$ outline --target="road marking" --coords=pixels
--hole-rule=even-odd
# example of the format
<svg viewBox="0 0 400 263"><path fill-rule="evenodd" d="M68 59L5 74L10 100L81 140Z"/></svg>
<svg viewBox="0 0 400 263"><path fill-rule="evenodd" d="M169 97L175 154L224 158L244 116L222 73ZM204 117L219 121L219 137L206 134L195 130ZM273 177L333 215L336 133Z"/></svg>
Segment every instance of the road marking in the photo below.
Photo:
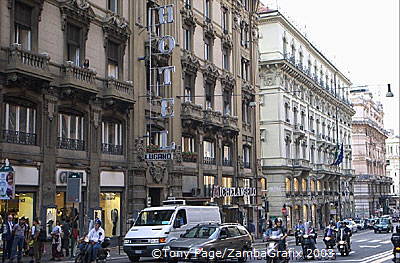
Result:
<svg viewBox="0 0 400 263"><path fill-rule="evenodd" d="M383 241L381 240L372 240L367 242L371 243L375 243Z"/></svg>
<svg viewBox="0 0 400 263"><path fill-rule="evenodd" d="M393 256L394 255L390 255L384 258L382 258L378 260L376 260L370 263L382 263L386 261L392 260Z"/></svg>
<svg viewBox="0 0 400 263"><path fill-rule="evenodd" d="M350 251L349 255L355 253L355 251Z"/></svg>
<svg viewBox="0 0 400 263"><path fill-rule="evenodd" d="M380 242L380 244L387 244L391 243L391 240L388 240Z"/></svg>
<svg viewBox="0 0 400 263"><path fill-rule="evenodd" d="M375 261L380 259L384 257L388 257L391 256L392 252L392 250L388 250L388 251L380 253L380 254L367 257L362 259L361 261L364 263L374 263Z"/></svg>
<svg viewBox="0 0 400 263"><path fill-rule="evenodd" d="M367 241L367 239L363 239L359 240L353 241L355 243L359 243Z"/></svg>
<svg viewBox="0 0 400 263"><path fill-rule="evenodd" d="M380 245L373 246L365 245L363 246L358 246L361 248L376 248L382 246Z"/></svg>

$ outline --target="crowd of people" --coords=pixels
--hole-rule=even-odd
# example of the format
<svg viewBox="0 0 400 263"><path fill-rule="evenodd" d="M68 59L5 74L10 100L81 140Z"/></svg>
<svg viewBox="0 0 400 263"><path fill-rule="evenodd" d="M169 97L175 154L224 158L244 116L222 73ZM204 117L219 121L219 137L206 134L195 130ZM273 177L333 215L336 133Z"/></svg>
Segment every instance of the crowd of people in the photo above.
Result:
<svg viewBox="0 0 400 263"><path fill-rule="evenodd" d="M64 219L62 223L57 221L53 227L53 222L47 222L47 226L50 228L48 232L51 236L50 240L48 238L48 234L45 228L38 219L34 219L31 225L29 219L24 217L16 218L12 215L8 215L7 219L4 223L4 227L2 230L2 238L5 243L4 257L10 262L21 262L23 256L31 257L31 262L37 263L41 262L42 256L46 251L44 245L46 241L50 241L51 246L51 260L56 261L60 261L64 256L73 258L76 252L77 244L79 237L79 233L77 220L72 221L68 218Z"/></svg>

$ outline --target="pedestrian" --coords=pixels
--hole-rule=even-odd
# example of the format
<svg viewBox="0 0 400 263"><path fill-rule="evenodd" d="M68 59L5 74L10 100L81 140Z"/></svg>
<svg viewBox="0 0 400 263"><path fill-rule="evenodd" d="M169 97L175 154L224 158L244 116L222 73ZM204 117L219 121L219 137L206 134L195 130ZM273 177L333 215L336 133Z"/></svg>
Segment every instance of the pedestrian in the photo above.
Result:
<svg viewBox="0 0 400 263"><path fill-rule="evenodd" d="M68 257L69 257L70 240L71 234L71 228L69 216L68 218L67 216L62 226L62 246L64 250L65 248L65 256Z"/></svg>
<svg viewBox="0 0 400 263"><path fill-rule="evenodd" d="M33 244L33 250L32 261L30 261L36 263L40 262L42 254L42 241L40 238L40 234L42 230L38 219L34 219L33 222L33 224L31 228L31 241Z"/></svg>
<svg viewBox="0 0 400 263"><path fill-rule="evenodd" d="M60 223L57 219L56 224L51 233L52 237L52 257L50 260L60 261L63 256L62 249L62 242L61 238L62 230L60 224Z"/></svg>
<svg viewBox="0 0 400 263"><path fill-rule="evenodd" d="M25 240L26 228L25 218L23 216L19 221L19 223L13 226L13 234L14 236L12 250L12 254L9 262L13 262L13 261L17 256L17 262L21 262L22 257L23 253L24 244Z"/></svg>
<svg viewBox="0 0 400 263"><path fill-rule="evenodd" d="M4 233L2 237L3 237L3 243L4 241L6 245L5 248L5 258L9 260L10 260L12 251L13 241L14 236L13 233L14 222L13 221L14 219L12 214L8 215L7 220L5 223L3 233Z"/></svg>
<svg viewBox="0 0 400 263"><path fill-rule="evenodd" d="M79 231L77 222L73 222L72 224L72 228L70 241L71 245L71 258L75 257L75 251L77 244L77 242L79 238Z"/></svg>

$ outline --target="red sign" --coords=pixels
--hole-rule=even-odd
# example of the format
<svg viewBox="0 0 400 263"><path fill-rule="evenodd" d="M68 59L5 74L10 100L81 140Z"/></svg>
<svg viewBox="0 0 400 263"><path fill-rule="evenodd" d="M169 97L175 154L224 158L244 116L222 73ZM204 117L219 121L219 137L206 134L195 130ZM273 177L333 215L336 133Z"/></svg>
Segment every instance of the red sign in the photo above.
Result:
<svg viewBox="0 0 400 263"><path fill-rule="evenodd" d="M282 214L286 214L287 213L287 209L286 208L282 208L281 212L282 210Z"/></svg>

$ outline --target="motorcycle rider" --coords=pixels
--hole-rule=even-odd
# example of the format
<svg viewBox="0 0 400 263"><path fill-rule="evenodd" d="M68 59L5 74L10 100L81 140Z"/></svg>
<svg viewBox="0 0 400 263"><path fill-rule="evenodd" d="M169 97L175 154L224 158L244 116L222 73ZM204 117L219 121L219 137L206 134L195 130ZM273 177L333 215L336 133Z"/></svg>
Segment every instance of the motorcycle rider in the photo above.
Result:
<svg viewBox="0 0 400 263"><path fill-rule="evenodd" d="M105 235L104 229L101 226L101 221L98 219L96 219L93 230L91 229L88 235L88 239L90 244L87 246L83 243L79 245L79 249L83 252L85 249L87 254L88 252L89 258L89 262L95 261L97 258L97 254L99 250L100 248L101 250L101 243L104 241Z"/></svg>
<svg viewBox="0 0 400 263"><path fill-rule="evenodd" d="M279 243L278 249L280 250L278 251L285 251L286 249L286 241L287 233L286 229L282 226L282 220L277 218L274 221L275 225L271 228L267 230L266 235L267 238L271 237L274 232L275 232L278 237L281 233L283 235Z"/></svg>
<svg viewBox="0 0 400 263"><path fill-rule="evenodd" d="M396 253L395 252L396 247L400 247L400 225L397 225L396 228L396 232L392 234L391 241L394 247L394 251L392 252ZM393 260L395 263L395 258Z"/></svg>
<svg viewBox="0 0 400 263"><path fill-rule="evenodd" d="M349 248L350 251L351 249L350 237L352 236L352 232L350 228L348 227L346 222L342 221L340 223L340 226L338 230L338 236L343 228L345 239L345 240L348 244ZM339 235L337 240L340 240L340 236Z"/></svg>
<svg viewBox="0 0 400 263"><path fill-rule="evenodd" d="M303 225L301 220L299 220L297 225L295 227L295 232L296 246L299 243L300 239L300 232L301 230L304 234L304 225Z"/></svg>
<svg viewBox="0 0 400 263"><path fill-rule="evenodd" d="M335 227L335 223L331 220L328 226L326 227L324 237L334 237L335 235L335 231L336 231Z"/></svg>
<svg viewBox="0 0 400 263"><path fill-rule="evenodd" d="M313 243L314 247L315 247L317 236L316 230L313 228L312 223L311 221L307 222L306 221L305 230L305 234L310 235L312 235L313 233L314 237L312 241L314 242Z"/></svg>

